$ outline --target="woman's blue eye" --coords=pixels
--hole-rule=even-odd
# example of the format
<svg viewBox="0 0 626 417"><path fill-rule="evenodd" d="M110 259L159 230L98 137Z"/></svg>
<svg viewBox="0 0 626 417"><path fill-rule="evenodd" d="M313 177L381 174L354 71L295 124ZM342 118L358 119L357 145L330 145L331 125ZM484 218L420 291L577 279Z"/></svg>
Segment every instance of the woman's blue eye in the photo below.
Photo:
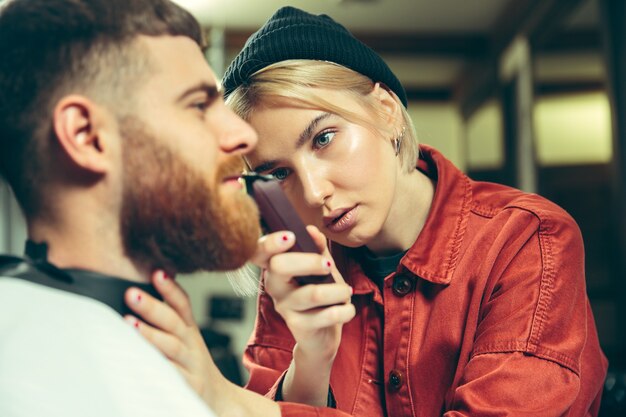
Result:
<svg viewBox="0 0 626 417"><path fill-rule="evenodd" d="M284 168L280 168L273 170L270 174L280 181L281 181L287 178L289 174L289 173L288 169Z"/></svg>
<svg viewBox="0 0 626 417"><path fill-rule="evenodd" d="M335 132L324 132L314 138L313 143L315 148L322 148L330 144L334 138Z"/></svg>

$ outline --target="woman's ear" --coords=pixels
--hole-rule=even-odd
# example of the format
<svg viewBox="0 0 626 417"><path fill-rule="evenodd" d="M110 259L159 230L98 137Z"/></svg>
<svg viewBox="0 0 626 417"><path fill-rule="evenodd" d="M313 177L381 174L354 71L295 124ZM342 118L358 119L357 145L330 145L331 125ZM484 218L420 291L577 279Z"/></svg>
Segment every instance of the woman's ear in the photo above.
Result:
<svg viewBox="0 0 626 417"><path fill-rule="evenodd" d="M383 113L386 117L386 121L390 124L396 124L398 120L401 120L401 105L399 100L396 95L385 86L378 81L374 86L372 93L377 100Z"/></svg>
<svg viewBox="0 0 626 417"><path fill-rule="evenodd" d="M104 110L86 97L78 95L68 95L59 100L54 109L53 120L53 126L56 139L60 148L74 164L78 167L96 174L102 174L106 172L109 166L106 143L102 134L102 124L104 119L101 114Z"/></svg>

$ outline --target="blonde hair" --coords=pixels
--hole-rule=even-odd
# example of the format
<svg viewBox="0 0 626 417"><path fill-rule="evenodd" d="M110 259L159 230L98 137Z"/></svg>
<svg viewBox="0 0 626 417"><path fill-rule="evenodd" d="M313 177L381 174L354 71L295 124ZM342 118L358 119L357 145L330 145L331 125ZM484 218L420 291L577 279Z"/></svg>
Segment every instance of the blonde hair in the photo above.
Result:
<svg viewBox="0 0 626 417"><path fill-rule="evenodd" d="M310 60L286 60L268 66L256 72L247 83L239 86L228 96L226 103L236 113L245 120L249 120L255 107L264 104L270 105L282 99L287 99L300 104L336 114L354 123L386 133L395 139L402 134L403 128L384 126L379 123L374 123L355 112L336 105L315 94L314 89L325 89L333 91L341 91L351 96L367 110L380 116L378 120L383 120L383 110L377 105L377 101L370 94L374 86L370 78L343 66L331 62ZM392 91L388 90L400 107L405 128L399 155L403 169L408 172L415 168L419 153L418 141L413 123L404 106Z"/></svg>
<svg viewBox="0 0 626 417"><path fill-rule="evenodd" d="M409 172L415 168L419 154L419 146L413 122L401 102L393 92L387 89L399 105L405 129L381 125L371 121L360 114L332 103L315 93L314 89L324 89L344 92L352 97L367 110L378 117L379 122L383 120L384 112L371 94L374 84L370 78L343 66L331 62L308 60L286 60L268 66L256 72L247 83L237 87L226 99L226 104L244 120L249 121L254 109L261 105L271 105L281 100L287 99L299 105L310 107L336 114L351 122L367 127L379 133L385 133L395 139L403 135L398 156L403 170ZM235 291L241 295L254 295L259 287L259 270L248 265L227 274L229 280Z"/></svg>

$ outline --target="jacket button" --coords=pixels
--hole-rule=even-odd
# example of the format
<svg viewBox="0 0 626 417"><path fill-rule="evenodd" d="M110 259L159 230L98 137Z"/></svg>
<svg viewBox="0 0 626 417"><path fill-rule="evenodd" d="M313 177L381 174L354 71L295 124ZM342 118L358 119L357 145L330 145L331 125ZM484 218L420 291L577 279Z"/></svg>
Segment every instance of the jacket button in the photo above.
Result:
<svg viewBox="0 0 626 417"><path fill-rule="evenodd" d="M397 370L392 370L389 374L389 387L392 391L396 391L400 389L404 384L404 377L402 372Z"/></svg>
<svg viewBox="0 0 626 417"><path fill-rule="evenodd" d="M399 297L402 297L406 295L414 289L414 280L411 278L404 275L397 275L394 279L392 286L392 290L395 295Z"/></svg>

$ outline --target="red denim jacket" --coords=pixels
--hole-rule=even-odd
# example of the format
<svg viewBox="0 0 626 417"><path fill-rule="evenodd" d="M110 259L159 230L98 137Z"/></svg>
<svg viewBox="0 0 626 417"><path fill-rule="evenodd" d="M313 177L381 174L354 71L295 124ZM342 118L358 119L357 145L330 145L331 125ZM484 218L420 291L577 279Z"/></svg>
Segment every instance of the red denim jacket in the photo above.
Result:
<svg viewBox="0 0 626 417"><path fill-rule="evenodd" d="M348 250L334 245L332 254L345 279L355 290L356 317L344 326L342 340L331 374L331 387L338 409L319 408L284 402L280 403L283 416L585 416L597 416L607 363L600 348L592 312L586 295L582 238L576 223L563 209L540 197L497 184L472 181L434 149L422 145L419 168L436 182L436 191L429 216L419 237L403 258L395 273L385 278L382 292L363 272ZM294 341L268 295L261 293L258 300L258 317L243 360L250 372L249 389L272 397L291 359Z"/></svg>

